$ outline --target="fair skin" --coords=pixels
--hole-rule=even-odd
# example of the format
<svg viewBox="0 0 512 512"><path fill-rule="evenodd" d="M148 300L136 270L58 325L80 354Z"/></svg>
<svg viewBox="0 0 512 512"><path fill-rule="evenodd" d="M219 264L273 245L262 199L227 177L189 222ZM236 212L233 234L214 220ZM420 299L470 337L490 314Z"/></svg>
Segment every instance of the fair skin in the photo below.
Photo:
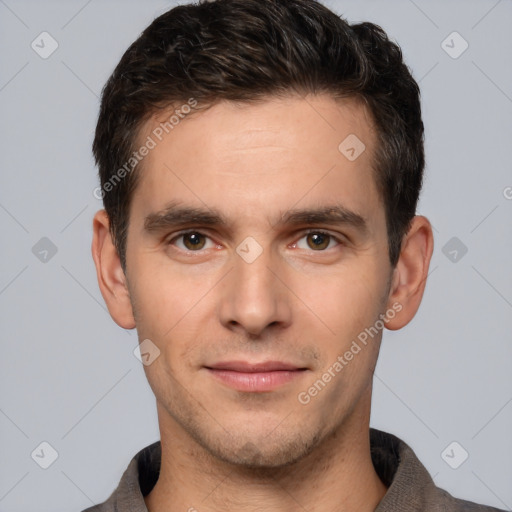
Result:
<svg viewBox="0 0 512 512"><path fill-rule="evenodd" d="M370 457L369 426L373 371L376 366L382 329L306 404L298 400L349 348L358 335L398 303L401 308L384 326L389 329L400 329L413 318L421 302L433 248L432 228L426 217L416 216L405 238L396 268L390 267L384 209L369 165L376 138L366 108L352 100L337 102L324 94L305 98L297 96L244 106L225 101L183 120L145 157L143 173L131 203L127 244L127 266L125 275L108 232L108 219L103 209L94 216L92 249L100 288L112 317L123 329L137 328L139 340L149 339L160 349L160 356L143 368L156 398L163 459L158 482L145 500L149 512L236 510L240 512L306 510L313 512L373 511L387 490L376 473ZM242 361L250 364L275 361L291 364L288 379L263 389L279 371L260 372L251 389L239 388L213 368L227 361ZM173 206L196 208L223 216L225 223L208 223L201 219L175 225L154 222L145 230L145 219L173 202ZM339 205L363 218L365 227L355 222L303 218L292 224L285 216L291 211L322 208ZM356 134L367 149L352 162L337 149L349 134ZM237 248L249 236L263 251L250 263ZM143 140L159 122L153 117L144 127L139 137ZM254 256L256 246L240 246Z"/></svg>

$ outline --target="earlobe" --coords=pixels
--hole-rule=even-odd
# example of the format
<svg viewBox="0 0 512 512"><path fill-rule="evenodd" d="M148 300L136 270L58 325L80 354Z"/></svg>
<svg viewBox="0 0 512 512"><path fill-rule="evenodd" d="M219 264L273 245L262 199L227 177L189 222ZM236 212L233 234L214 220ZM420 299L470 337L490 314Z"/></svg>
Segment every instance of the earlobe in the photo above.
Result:
<svg viewBox="0 0 512 512"><path fill-rule="evenodd" d="M99 210L95 215L93 219L93 237L91 249L96 269L99 287L110 314L114 321L121 327L125 329L132 329L136 326L125 275L121 265L120 259L110 234L109 227L109 219L105 210Z"/></svg>
<svg viewBox="0 0 512 512"><path fill-rule="evenodd" d="M395 304L395 309L400 311L386 322L386 329L397 330L408 324L414 317L420 305L426 284L430 262L433 250L433 234L431 224L425 216L415 216L412 221L411 226L403 241L399 260L394 270L388 303L388 309Z"/></svg>

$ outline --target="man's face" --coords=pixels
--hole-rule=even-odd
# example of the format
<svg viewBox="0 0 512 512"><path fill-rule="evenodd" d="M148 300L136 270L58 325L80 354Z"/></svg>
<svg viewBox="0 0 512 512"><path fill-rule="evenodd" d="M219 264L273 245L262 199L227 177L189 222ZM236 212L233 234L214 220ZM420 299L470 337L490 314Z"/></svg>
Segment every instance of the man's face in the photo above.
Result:
<svg viewBox="0 0 512 512"><path fill-rule="evenodd" d="M144 369L157 400L161 430L199 444L212 456L235 463L277 466L300 459L339 428L359 428L368 416L372 377L382 332L372 336L349 361L344 356L364 329L371 327L388 308L390 268L384 210L376 189L370 163L376 138L363 107L352 102L338 103L326 96L307 96L241 106L227 101L183 120L148 155L131 205L127 243L127 281L140 341L148 339L157 346L161 354ZM304 210L324 211L332 206L355 214L328 218L294 214ZM367 147L356 159L352 157L362 148L338 147L352 133ZM159 124L155 118L145 126L141 141ZM196 216L181 217L182 209L195 209ZM254 366L273 361L274 367ZM343 357L342 369L334 364ZM321 377L330 369L331 378ZM316 391L308 392L317 381Z"/></svg>

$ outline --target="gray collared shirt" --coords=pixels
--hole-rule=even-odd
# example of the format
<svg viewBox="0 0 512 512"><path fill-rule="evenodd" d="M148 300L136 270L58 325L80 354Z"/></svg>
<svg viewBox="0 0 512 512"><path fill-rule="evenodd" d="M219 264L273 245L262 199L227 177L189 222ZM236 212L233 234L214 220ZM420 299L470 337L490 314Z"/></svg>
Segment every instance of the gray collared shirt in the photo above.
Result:
<svg viewBox="0 0 512 512"><path fill-rule="evenodd" d="M387 492L374 512L504 512L503 510L455 498L446 491L437 487L425 468L408 445L394 435L371 428L370 435L371 456L376 472L388 488ZM122 476L118 486L104 503L86 509L81 512L148 512L143 499L151 490L158 479L161 460L161 443L157 441L138 452L133 458Z"/></svg>

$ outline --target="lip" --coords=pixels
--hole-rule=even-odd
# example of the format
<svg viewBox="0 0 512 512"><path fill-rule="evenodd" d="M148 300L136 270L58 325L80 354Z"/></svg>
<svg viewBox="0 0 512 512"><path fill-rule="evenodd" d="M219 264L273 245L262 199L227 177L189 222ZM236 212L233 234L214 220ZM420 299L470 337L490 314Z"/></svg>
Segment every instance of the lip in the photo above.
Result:
<svg viewBox="0 0 512 512"><path fill-rule="evenodd" d="M212 376L230 387L240 391L255 392L266 392L271 391L296 379L303 375L306 368L296 366L292 364L279 361L269 361L258 363L251 363L243 361L227 361L205 367Z"/></svg>
<svg viewBox="0 0 512 512"><path fill-rule="evenodd" d="M269 372L276 371L293 371L303 369L293 364L279 361L268 361L257 363L252 363L244 361L228 361L224 362L219 362L207 367L208 369L223 370L247 373Z"/></svg>

